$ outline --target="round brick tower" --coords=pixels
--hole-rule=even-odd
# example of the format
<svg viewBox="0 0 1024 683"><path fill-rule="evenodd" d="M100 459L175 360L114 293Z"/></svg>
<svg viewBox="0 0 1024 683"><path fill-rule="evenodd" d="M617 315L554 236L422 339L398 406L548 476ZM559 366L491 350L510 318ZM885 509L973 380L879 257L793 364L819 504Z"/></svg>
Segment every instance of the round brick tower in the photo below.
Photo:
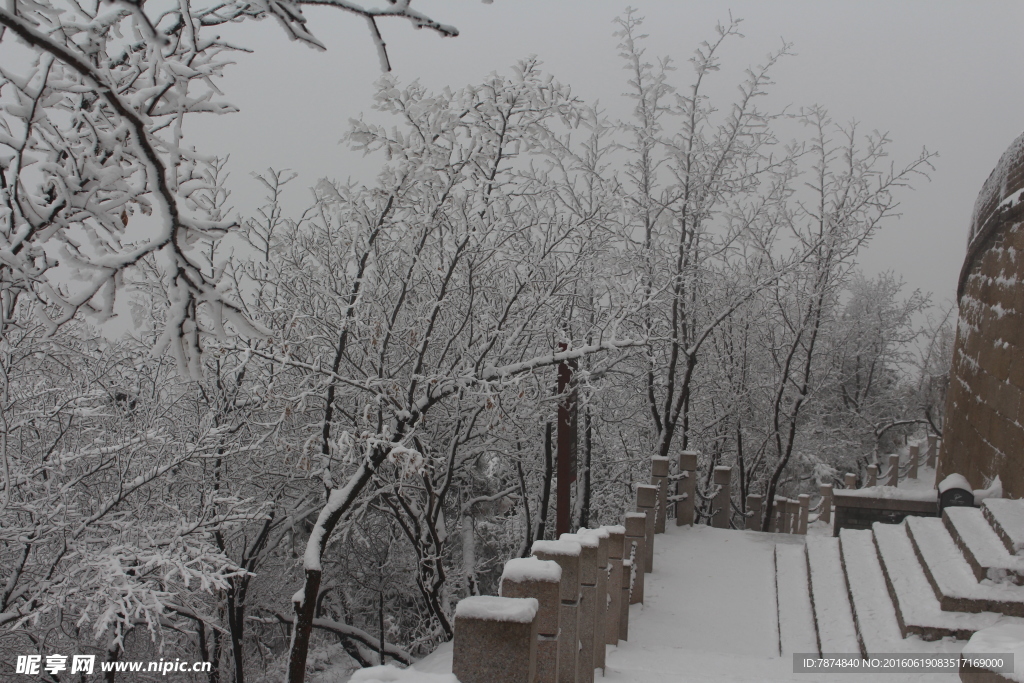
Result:
<svg viewBox="0 0 1024 683"><path fill-rule="evenodd" d="M1024 135L1019 136L1008 148L984 185L975 204L965 260L958 284L959 318L950 377L942 445L937 476L938 482L953 471L965 475L975 489L987 486L998 474L1003 484L1004 496L1024 498Z"/></svg>

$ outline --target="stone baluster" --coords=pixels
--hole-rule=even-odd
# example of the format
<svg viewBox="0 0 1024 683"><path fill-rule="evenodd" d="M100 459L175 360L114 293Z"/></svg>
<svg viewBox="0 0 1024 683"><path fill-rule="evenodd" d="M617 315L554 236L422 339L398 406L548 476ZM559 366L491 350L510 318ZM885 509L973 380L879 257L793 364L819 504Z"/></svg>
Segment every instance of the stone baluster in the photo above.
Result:
<svg viewBox="0 0 1024 683"><path fill-rule="evenodd" d="M799 516L799 527L797 533L805 536L807 533L809 517L810 495L806 494L801 494L798 496Z"/></svg>
<svg viewBox="0 0 1024 683"><path fill-rule="evenodd" d="M898 486L899 476L899 454L890 454L888 457L889 469L887 473L887 480L886 485L895 487Z"/></svg>
<svg viewBox="0 0 1024 683"><path fill-rule="evenodd" d="M540 540L534 542L532 548L533 555L539 559L557 562L561 569L558 649L558 683L577 683L577 673L579 662L579 621L581 564L582 546L575 541L548 541Z"/></svg>
<svg viewBox="0 0 1024 683"><path fill-rule="evenodd" d="M779 515L780 501L780 497L776 496L773 500L771 509L769 512L770 517L769 532L774 533L778 533L780 530L780 524L781 520Z"/></svg>
<svg viewBox="0 0 1024 683"><path fill-rule="evenodd" d="M825 523L831 523L831 511L833 495L833 487L830 485L819 485L819 493L821 497L821 511L818 518Z"/></svg>
<svg viewBox="0 0 1024 683"><path fill-rule="evenodd" d="M609 567L610 533L602 527L585 531L590 535L597 537L599 541L597 561L597 583L594 634L594 666L605 671L606 641L609 604L609 585L608 581Z"/></svg>
<svg viewBox="0 0 1024 683"><path fill-rule="evenodd" d="M652 468L651 485L658 486L658 494L655 523L655 534L665 533L668 501L668 490L669 458L660 456L652 456Z"/></svg>
<svg viewBox="0 0 1024 683"><path fill-rule="evenodd" d="M688 525L692 526L694 522L695 490L696 480L695 475L697 467L698 453L694 451L683 451L679 457L679 479L676 486L676 526Z"/></svg>
<svg viewBox="0 0 1024 683"><path fill-rule="evenodd" d="M513 598L493 596L472 596L462 600L456 605L452 671L461 683L533 683L535 679L538 636L537 622L538 602L535 598Z"/></svg>
<svg viewBox="0 0 1024 683"><path fill-rule="evenodd" d="M656 511L658 488L653 485L636 485L636 512L646 514L646 535L645 555L642 563L638 563L638 567L642 568L645 573L651 573L653 570L654 540L656 520Z"/></svg>
<svg viewBox="0 0 1024 683"><path fill-rule="evenodd" d="M618 525L602 527L609 533L608 546L608 561L609 565L608 582L610 600L608 610L608 616L606 626L606 644L617 645L620 636L621 605L622 597L623 549L625 537L625 526Z"/></svg>
<svg viewBox="0 0 1024 683"><path fill-rule="evenodd" d="M874 464L867 466L866 470L867 476L867 487L873 487L877 485L878 473L878 466Z"/></svg>
<svg viewBox="0 0 1024 683"><path fill-rule="evenodd" d="M600 543L597 537L583 533L568 533L560 535L559 540L579 543L582 549L580 560L580 598L578 612L578 639L580 644L577 674L577 683L593 683L595 663L594 638L595 613L597 608L597 565Z"/></svg>
<svg viewBox="0 0 1024 683"><path fill-rule="evenodd" d="M558 683L558 648L559 614L561 605L560 588L562 571L557 562L530 557L512 559L506 562L500 584L499 592L502 597L513 598L535 598L538 603L537 624L536 683Z"/></svg>
<svg viewBox="0 0 1024 683"><path fill-rule="evenodd" d="M936 460L938 452L938 435L927 435L927 443L926 466L934 468L936 465Z"/></svg>
<svg viewBox="0 0 1024 683"><path fill-rule="evenodd" d="M789 509L789 498L777 498L777 504L779 511L779 533L783 533L787 534L791 532Z"/></svg>
<svg viewBox="0 0 1024 683"><path fill-rule="evenodd" d="M794 534L799 534L800 505L797 499L789 499L787 502L787 509L789 520L789 533Z"/></svg>
<svg viewBox="0 0 1024 683"><path fill-rule="evenodd" d="M908 478L916 480L918 477L919 455L920 454L919 445L915 444L908 447L910 463L908 474Z"/></svg>
<svg viewBox="0 0 1024 683"><path fill-rule="evenodd" d="M720 466L714 468L713 477L713 483L720 487L712 502L713 509L712 522L712 527L728 529L731 515L730 503L731 499L730 481L731 477L731 468L726 466Z"/></svg>
<svg viewBox="0 0 1024 683"><path fill-rule="evenodd" d="M629 606L632 602L633 570L633 562L628 557L624 557L622 562L621 585L619 628L618 638L624 641L628 641L629 621ZM629 542L629 538L624 536L624 543Z"/></svg>
<svg viewBox="0 0 1024 683"><path fill-rule="evenodd" d="M629 604L635 604L642 603L644 599L644 568L646 553L646 523L647 517L646 513L632 512L627 512L624 517L625 526L624 565L627 559L632 559L634 563L635 575L629 594Z"/></svg>
<svg viewBox="0 0 1024 683"><path fill-rule="evenodd" d="M851 490L856 489L856 485L857 477L855 473L846 473L844 477L844 482L846 488Z"/></svg>
<svg viewBox="0 0 1024 683"><path fill-rule="evenodd" d="M754 494L748 494L747 499L747 516L745 522L745 528L748 530L760 530L761 526L762 512L762 496Z"/></svg>

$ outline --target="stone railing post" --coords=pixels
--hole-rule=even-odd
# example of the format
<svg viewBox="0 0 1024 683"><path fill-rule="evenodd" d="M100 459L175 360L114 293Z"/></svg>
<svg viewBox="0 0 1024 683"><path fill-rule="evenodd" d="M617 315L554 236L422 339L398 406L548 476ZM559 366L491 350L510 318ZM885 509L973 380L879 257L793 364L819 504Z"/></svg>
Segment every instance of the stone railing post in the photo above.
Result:
<svg viewBox="0 0 1024 683"><path fill-rule="evenodd" d="M532 551L534 556L542 560L555 561L561 569L558 643L558 683L577 683L577 673L579 661L579 613L581 562L582 547L579 543L567 541L547 541L542 540L533 542Z"/></svg>
<svg viewBox="0 0 1024 683"><path fill-rule="evenodd" d="M789 499L787 503L787 508L789 520L789 533L794 534L799 534L800 508L799 500L793 499Z"/></svg>
<svg viewBox="0 0 1024 683"><path fill-rule="evenodd" d="M760 530L762 514L762 496L754 494L748 494L746 506L747 510L747 516L745 522L745 529L750 530Z"/></svg>
<svg viewBox="0 0 1024 683"><path fill-rule="evenodd" d="M713 509L712 526L718 528L728 529L731 515L731 491L730 487L731 473L731 467L719 466L714 469L713 480L714 485L721 487L712 502Z"/></svg>
<svg viewBox="0 0 1024 683"><path fill-rule="evenodd" d="M499 590L500 596L510 598L535 598L538 603L537 624L536 683L558 683L558 641L560 600L561 567L555 562L529 557L511 559L505 563Z"/></svg>
<svg viewBox="0 0 1024 683"><path fill-rule="evenodd" d="M656 511L658 488L653 485L636 485L636 512L646 514L646 536L645 555L642 563L637 564L645 573L651 573L653 569L654 541L656 518Z"/></svg>
<svg viewBox="0 0 1024 683"><path fill-rule="evenodd" d="M867 466L866 470L867 478L867 487L873 487L877 485L878 471L878 466L874 464Z"/></svg>
<svg viewBox="0 0 1024 683"><path fill-rule="evenodd" d="M695 475L697 467L698 453L694 451L683 451L679 456L678 476L681 478L677 481L676 492L676 526L688 525L692 526L694 522L695 490L696 480Z"/></svg>
<svg viewBox="0 0 1024 683"><path fill-rule="evenodd" d="M452 673L463 683L534 683L536 670L538 601L533 598L512 598L493 596L472 596L461 600L456 607Z"/></svg>
<svg viewBox="0 0 1024 683"><path fill-rule="evenodd" d="M856 484L857 478L856 474L852 473L846 473L844 476L844 481L846 489L856 489Z"/></svg>
<svg viewBox="0 0 1024 683"><path fill-rule="evenodd" d="M797 534L806 535L807 533L809 517L810 495L806 494L801 494L798 496L799 514L799 528Z"/></svg>
<svg viewBox="0 0 1024 683"><path fill-rule="evenodd" d="M934 468L936 465L936 461L938 450L938 435L927 435L927 445L926 466Z"/></svg>
<svg viewBox="0 0 1024 683"><path fill-rule="evenodd" d="M831 511L833 495L833 487L830 485L819 485L819 493L821 497L821 511L818 518L825 523L831 523Z"/></svg>
<svg viewBox="0 0 1024 683"><path fill-rule="evenodd" d="M580 644L576 683L593 683L595 663L594 638L595 614L597 607L597 566L600 543L598 537L581 532L582 533L568 533L560 535L559 540L579 543L582 549L580 560L580 598L578 612L578 640Z"/></svg>
<svg viewBox="0 0 1024 683"><path fill-rule="evenodd" d="M899 454L890 454L888 457L889 469L887 473L887 480L886 485L895 487L898 486L899 476Z"/></svg>
<svg viewBox="0 0 1024 683"><path fill-rule="evenodd" d="M626 560L633 559L635 574L629 593L629 604L643 603L644 597L644 566L646 554L646 526L647 514L638 512L627 512L624 517L625 527L625 543L623 553L624 568Z"/></svg>
<svg viewBox="0 0 1024 683"><path fill-rule="evenodd" d="M652 468L651 485L658 486L658 494L655 523L655 534L665 533L668 501L668 492L669 458L661 456L652 456Z"/></svg>
<svg viewBox="0 0 1024 683"><path fill-rule="evenodd" d="M620 632L623 569L622 560L625 535L625 527L617 525L602 527L609 533L608 546L608 590L610 598L606 628L606 644L616 645L621 637Z"/></svg>
<svg viewBox="0 0 1024 683"><path fill-rule="evenodd" d="M785 533L787 534L791 532L789 509L789 498L777 498L777 503L779 518L778 529L779 533Z"/></svg>
<svg viewBox="0 0 1024 683"><path fill-rule="evenodd" d="M908 447L910 463L908 474L908 478L916 480L918 477L919 455L920 454L919 445L915 444Z"/></svg>
<svg viewBox="0 0 1024 683"><path fill-rule="evenodd" d="M780 530L780 524L781 520L779 515L780 501L780 497L776 496L773 500L771 509L769 511L770 518L769 529L769 533L778 533Z"/></svg>

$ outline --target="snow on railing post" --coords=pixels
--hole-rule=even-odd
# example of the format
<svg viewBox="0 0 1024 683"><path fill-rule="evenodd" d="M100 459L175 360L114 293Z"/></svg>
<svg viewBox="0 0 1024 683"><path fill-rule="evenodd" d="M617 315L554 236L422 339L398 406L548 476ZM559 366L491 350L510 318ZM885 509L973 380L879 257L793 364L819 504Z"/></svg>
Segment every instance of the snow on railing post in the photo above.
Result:
<svg viewBox="0 0 1024 683"><path fill-rule="evenodd" d="M538 603L537 626L536 683L558 683L558 646L559 620L561 603L560 592L562 569L556 562L529 557L512 559L506 562L501 579L499 592L502 597L515 598L535 598Z"/></svg>
<svg viewBox="0 0 1024 683"><path fill-rule="evenodd" d="M609 548L610 534L604 527L586 530L587 534L598 538L599 543L597 562L596 606L595 613L593 638L594 644L594 668L601 668L604 674L606 667L606 651L607 627L609 603L608 577L609 567Z"/></svg>
<svg viewBox="0 0 1024 683"><path fill-rule="evenodd" d="M651 573L653 569L654 542L658 488L654 486L639 484L636 488L636 511L648 515L645 524L646 528L645 539L646 537L645 553L639 566L645 573Z"/></svg>
<svg viewBox="0 0 1024 683"><path fill-rule="evenodd" d="M833 497L833 487L830 485L819 485L819 492L822 499L821 504L821 511L819 517L820 520L826 523L831 523L831 512Z"/></svg>
<svg viewBox="0 0 1024 683"><path fill-rule="evenodd" d="M912 479L916 480L918 478L919 454L919 445L915 444L909 446L908 452L909 450L910 467L907 475L908 479Z"/></svg>
<svg viewBox="0 0 1024 683"><path fill-rule="evenodd" d="M898 486L899 476L899 454L890 454L888 457L889 467L887 474L887 480L886 485L895 487Z"/></svg>
<svg viewBox="0 0 1024 683"><path fill-rule="evenodd" d="M936 460L938 452L938 435L927 435L927 442L926 466L934 468L936 465Z"/></svg>
<svg viewBox="0 0 1024 683"><path fill-rule="evenodd" d="M655 534L664 533L666 523L668 500L667 502L668 492L669 458L661 456L652 456L652 469L651 484L658 487L658 495L655 524Z"/></svg>
<svg viewBox="0 0 1024 683"><path fill-rule="evenodd" d="M877 485L878 473L878 467L875 463L866 467L867 478L866 487L873 487Z"/></svg>
<svg viewBox="0 0 1024 683"><path fill-rule="evenodd" d="M623 554L625 535L625 526L607 526L602 528L609 533L608 546L608 583L610 599L606 624L606 644L617 645L620 638L621 604L623 597L622 584L623 562Z"/></svg>
<svg viewBox="0 0 1024 683"><path fill-rule="evenodd" d="M799 514L799 524L797 533L803 535L807 535L808 520L809 516L810 496L807 494L801 494L798 496Z"/></svg>
<svg viewBox="0 0 1024 683"><path fill-rule="evenodd" d="M579 543L582 548L580 559L580 597L578 611L578 640L580 644L576 679L578 683L593 683L595 663L595 615L597 608L597 588L598 558L600 546L600 538L582 531L578 533L565 533L560 536L559 540Z"/></svg>
<svg viewBox="0 0 1024 683"><path fill-rule="evenodd" d="M679 456L678 472L677 477L675 501L676 501L676 526L693 525L695 516L694 512L695 498L696 473L698 457L698 453L694 451L682 451Z"/></svg>
<svg viewBox="0 0 1024 683"><path fill-rule="evenodd" d="M533 542L532 553L537 559L555 561L561 569L558 646L558 683L576 683L579 660L579 612L581 561L582 548L579 543L571 541L547 541L542 540Z"/></svg>
<svg viewBox="0 0 1024 683"><path fill-rule="evenodd" d="M747 514L746 518L745 529L750 530L760 530L762 506L762 496L755 494L748 494L747 499Z"/></svg>
<svg viewBox="0 0 1024 683"><path fill-rule="evenodd" d="M625 529L625 535L624 560L632 557L634 570L633 580L629 595L629 604L635 604L644 602L644 573L643 568L646 555L646 524L647 514L639 512L627 512L624 517Z"/></svg>
<svg viewBox="0 0 1024 683"><path fill-rule="evenodd" d="M471 596L460 601L456 607L452 673L463 683L534 683L536 667L538 601L533 598L512 598L493 596Z"/></svg>
<svg viewBox="0 0 1024 683"><path fill-rule="evenodd" d="M731 498L731 490L730 486L731 474L731 468L726 466L720 466L714 468L713 483L718 487L718 492L715 496L712 503L713 508L712 527L726 529L730 528Z"/></svg>
<svg viewBox="0 0 1024 683"><path fill-rule="evenodd" d="M854 473L846 473L844 476L845 487L852 490L857 488L856 484L857 480L857 475Z"/></svg>

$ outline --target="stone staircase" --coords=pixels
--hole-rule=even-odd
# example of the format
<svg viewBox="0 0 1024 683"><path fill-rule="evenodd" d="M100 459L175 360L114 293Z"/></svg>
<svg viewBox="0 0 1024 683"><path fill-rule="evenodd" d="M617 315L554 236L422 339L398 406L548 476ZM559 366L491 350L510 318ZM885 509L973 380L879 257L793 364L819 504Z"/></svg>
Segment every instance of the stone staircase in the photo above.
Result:
<svg viewBox="0 0 1024 683"><path fill-rule="evenodd" d="M875 523L870 530L842 529L838 537L811 534L803 545L781 544L776 545L776 577L780 634L780 652L859 653L865 656L896 652L958 652L964 642L979 630L1001 623L1024 623L1024 500L988 499L979 508L965 507L946 508L942 517L909 517L899 524Z"/></svg>

